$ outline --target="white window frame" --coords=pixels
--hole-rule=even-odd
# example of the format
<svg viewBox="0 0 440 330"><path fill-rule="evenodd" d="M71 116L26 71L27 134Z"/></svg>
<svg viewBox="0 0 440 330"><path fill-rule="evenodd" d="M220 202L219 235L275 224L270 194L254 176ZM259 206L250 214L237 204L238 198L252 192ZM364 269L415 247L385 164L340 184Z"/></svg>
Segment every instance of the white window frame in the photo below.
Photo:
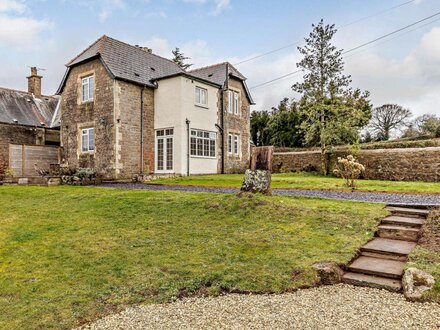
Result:
<svg viewBox="0 0 440 330"><path fill-rule="evenodd" d="M217 151L217 133L215 132L197 129L191 129L190 136L190 156L194 158L208 158L215 159ZM206 151L205 144L207 144L208 148ZM201 150L198 148L201 147Z"/></svg>
<svg viewBox="0 0 440 330"><path fill-rule="evenodd" d="M82 128L81 131L81 149L82 153L93 153L95 150L95 137L94 130L93 126L88 128ZM90 143L90 138L92 132L93 140L92 138L93 144Z"/></svg>
<svg viewBox="0 0 440 330"><path fill-rule="evenodd" d="M174 128L167 128L163 129L159 129L155 131L155 173L173 173L174 171L175 150L174 135ZM158 146L159 140L163 140L163 169L159 170L158 167L159 154L158 153ZM170 169L167 168L168 152L167 143L169 139L171 139L172 147L172 168Z"/></svg>
<svg viewBox="0 0 440 330"><path fill-rule="evenodd" d="M240 154L240 147L241 141L240 136L239 134L235 134L232 133L228 134L228 154L230 155L234 155L239 156Z"/></svg>
<svg viewBox="0 0 440 330"><path fill-rule="evenodd" d="M81 92L82 102L89 102L94 100L94 86L95 82L94 75L90 75L81 79Z"/></svg>
<svg viewBox="0 0 440 330"><path fill-rule="evenodd" d="M228 102L227 111L232 114L239 115L240 103L240 93L237 91L233 90L229 90L228 93Z"/></svg>
<svg viewBox="0 0 440 330"><path fill-rule="evenodd" d="M234 92L234 112L237 116L239 113L239 94L238 92Z"/></svg>
<svg viewBox="0 0 440 330"><path fill-rule="evenodd" d="M195 103L197 106L201 106L207 108L208 106L208 90L205 88L201 88L203 87L196 86L195 89Z"/></svg>

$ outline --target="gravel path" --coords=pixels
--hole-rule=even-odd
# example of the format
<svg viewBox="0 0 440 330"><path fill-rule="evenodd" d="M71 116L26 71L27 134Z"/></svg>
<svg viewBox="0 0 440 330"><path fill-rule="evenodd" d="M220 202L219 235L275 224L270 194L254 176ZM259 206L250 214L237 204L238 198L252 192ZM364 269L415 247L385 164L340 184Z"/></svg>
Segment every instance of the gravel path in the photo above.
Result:
<svg viewBox="0 0 440 330"><path fill-rule="evenodd" d="M347 200L383 203L421 204L426 205L440 205L440 195L418 194L375 193L371 192L344 192L320 190L290 189L273 189L273 193L278 195L314 197ZM231 193L236 193L240 189L236 188L210 187L196 186L173 186L163 185L120 183L110 183L106 184L102 184L101 187L107 187L125 189L167 190L189 192Z"/></svg>
<svg viewBox="0 0 440 330"><path fill-rule="evenodd" d="M199 298L190 298L167 304L138 306L130 308L119 314L109 316L83 328L84 329L267 329L370 329L400 329L439 329L440 321L440 305L432 303L411 303L406 301L402 295L381 290L348 286L341 284L298 291L294 293L277 295L240 295L234 294L217 297Z"/></svg>

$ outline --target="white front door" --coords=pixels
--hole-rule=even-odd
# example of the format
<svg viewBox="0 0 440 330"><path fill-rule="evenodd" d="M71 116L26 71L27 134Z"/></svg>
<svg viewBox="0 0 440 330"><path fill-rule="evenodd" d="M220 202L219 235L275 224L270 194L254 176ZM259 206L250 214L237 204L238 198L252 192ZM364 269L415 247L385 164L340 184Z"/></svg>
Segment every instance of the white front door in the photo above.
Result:
<svg viewBox="0 0 440 330"><path fill-rule="evenodd" d="M156 130L156 167L155 172L160 173L174 173L174 152L173 147L174 149L173 136L173 128L167 129Z"/></svg>

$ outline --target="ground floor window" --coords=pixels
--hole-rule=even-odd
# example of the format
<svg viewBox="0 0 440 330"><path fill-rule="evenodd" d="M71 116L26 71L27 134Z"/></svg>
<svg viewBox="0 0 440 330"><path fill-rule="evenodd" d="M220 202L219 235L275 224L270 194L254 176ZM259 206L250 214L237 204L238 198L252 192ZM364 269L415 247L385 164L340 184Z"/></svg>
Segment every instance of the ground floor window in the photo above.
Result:
<svg viewBox="0 0 440 330"><path fill-rule="evenodd" d="M161 172L169 172L173 171L173 135L174 131L172 127L168 129L162 129L156 131L156 171Z"/></svg>
<svg viewBox="0 0 440 330"><path fill-rule="evenodd" d="M94 128L85 128L81 130L82 153L83 152L93 152L95 148Z"/></svg>
<svg viewBox="0 0 440 330"><path fill-rule="evenodd" d="M215 152L216 148L216 133L214 132L193 129L191 130L190 145L190 152L191 156L208 157L214 157L216 156Z"/></svg>
<svg viewBox="0 0 440 330"><path fill-rule="evenodd" d="M240 135L236 134L228 134L228 153L230 154L239 155L240 147Z"/></svg>

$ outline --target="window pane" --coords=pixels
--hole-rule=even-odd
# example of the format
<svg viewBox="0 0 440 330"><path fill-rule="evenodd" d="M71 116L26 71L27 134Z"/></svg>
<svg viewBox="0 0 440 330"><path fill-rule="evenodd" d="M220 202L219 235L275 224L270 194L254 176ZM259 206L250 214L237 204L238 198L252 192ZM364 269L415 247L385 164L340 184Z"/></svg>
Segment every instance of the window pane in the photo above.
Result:
<svg viewBox="0 0 440 330"><path fill-rule="evenodd" d="M92 128L90 129L89 130L89 150L94 150L95 141L94 140L94 129Z"/></svg>
<svg viewBox="0 0 440 330"><path fill-rule="evenodd" d="M167 151L166 162L166 166L167 170L172 170L173 168L173 138L167 138Z"/></svg>
<svg viewBox="0 0 440 330"><path fill-rule="evenodd" d="M164 141L162 138L157 140L157 169L159 170L163 170L164 168L163 160L164 158Z"/></svg>
<svg viewBox="0 0 440 330"><path fill-rule="evenodd" d="M197 141L197 155L199 156L203 156L203 140L198 138Z"/></svg>
<svg viewBox="0 0 440 330"><path fill-rule="evenodd" d="M201 103L205 105L207 105L207 92L206 90L202 90L201 97Z"/></svg>
<svg viewBox="0 0 440 330"><path fill-rule="evenodd" d="M209 140L205 139L204 141L203 139L203 156L208 157L210 152Z"/></svg>
<svg viewBox="0 0 440 330"><path fill-rule="evenodd" d="M239 101L238 103L239 98L239 94L236 92L234 92L234 110L235 114L238 114L239 110Z"/></svg>
<svg viewBox="0 0 440 330"><path fill-rule="evenodd" d="M94 97L94 77L92 76L90 77L89 78L89 100L92 100Z"/></svg>
<svg viewBox="0 0 440 330"><path fill-rule="evenodd" d="M211 157L215 157L215 140L210 140L210 152L209 156Z"/></svg>
<svg viewBox="0 0 440 330"><path fill-rule="evenodd" d="M192 137L191 136L190 143L190 152L192 156L196 156L197 155L196 148L196 138Z"/></svg>
<svg viewBox="0 0 440 330"><path fill-rule="evenodd" d="M231 113L232 113L232 102L233 104L232 99L233 99L232 97L232 93L233 95L232 91L228 91L228 112Z"/></svg>
<svg viewBox="0 0 440 330"><path fill-rule="evenodd" d="M83 134L82 137L82 151L84 152L88 151L88 138L87 134Z"/></svg>
<svg viewBox="0 0 440 330"><path fill-rule="evenodd" d="M83 101L87 101L88 99L89 90L88 88L88 84L83 82L82 89L82 99Z"/></svg>
<svg viewBox="0 0 440 330"><path fill-rule="evenodd" d="M230 135L228 135L228 152L231 153L232 153L232 136Z"/></svg>
<svg viewBox="0 0 440 330"><path fill-rule="evenodd" d="M200 103L200 89L197 87L196 86L195 93L195 101L196 103Z"/></svg>
<svg viewBox="0 0 440 330"><path fill-rule="evenodd" d="M234 153L237 154L238 154L239 146L238 148L239 143L239 139L238 136L234 136Z"/></svg>

